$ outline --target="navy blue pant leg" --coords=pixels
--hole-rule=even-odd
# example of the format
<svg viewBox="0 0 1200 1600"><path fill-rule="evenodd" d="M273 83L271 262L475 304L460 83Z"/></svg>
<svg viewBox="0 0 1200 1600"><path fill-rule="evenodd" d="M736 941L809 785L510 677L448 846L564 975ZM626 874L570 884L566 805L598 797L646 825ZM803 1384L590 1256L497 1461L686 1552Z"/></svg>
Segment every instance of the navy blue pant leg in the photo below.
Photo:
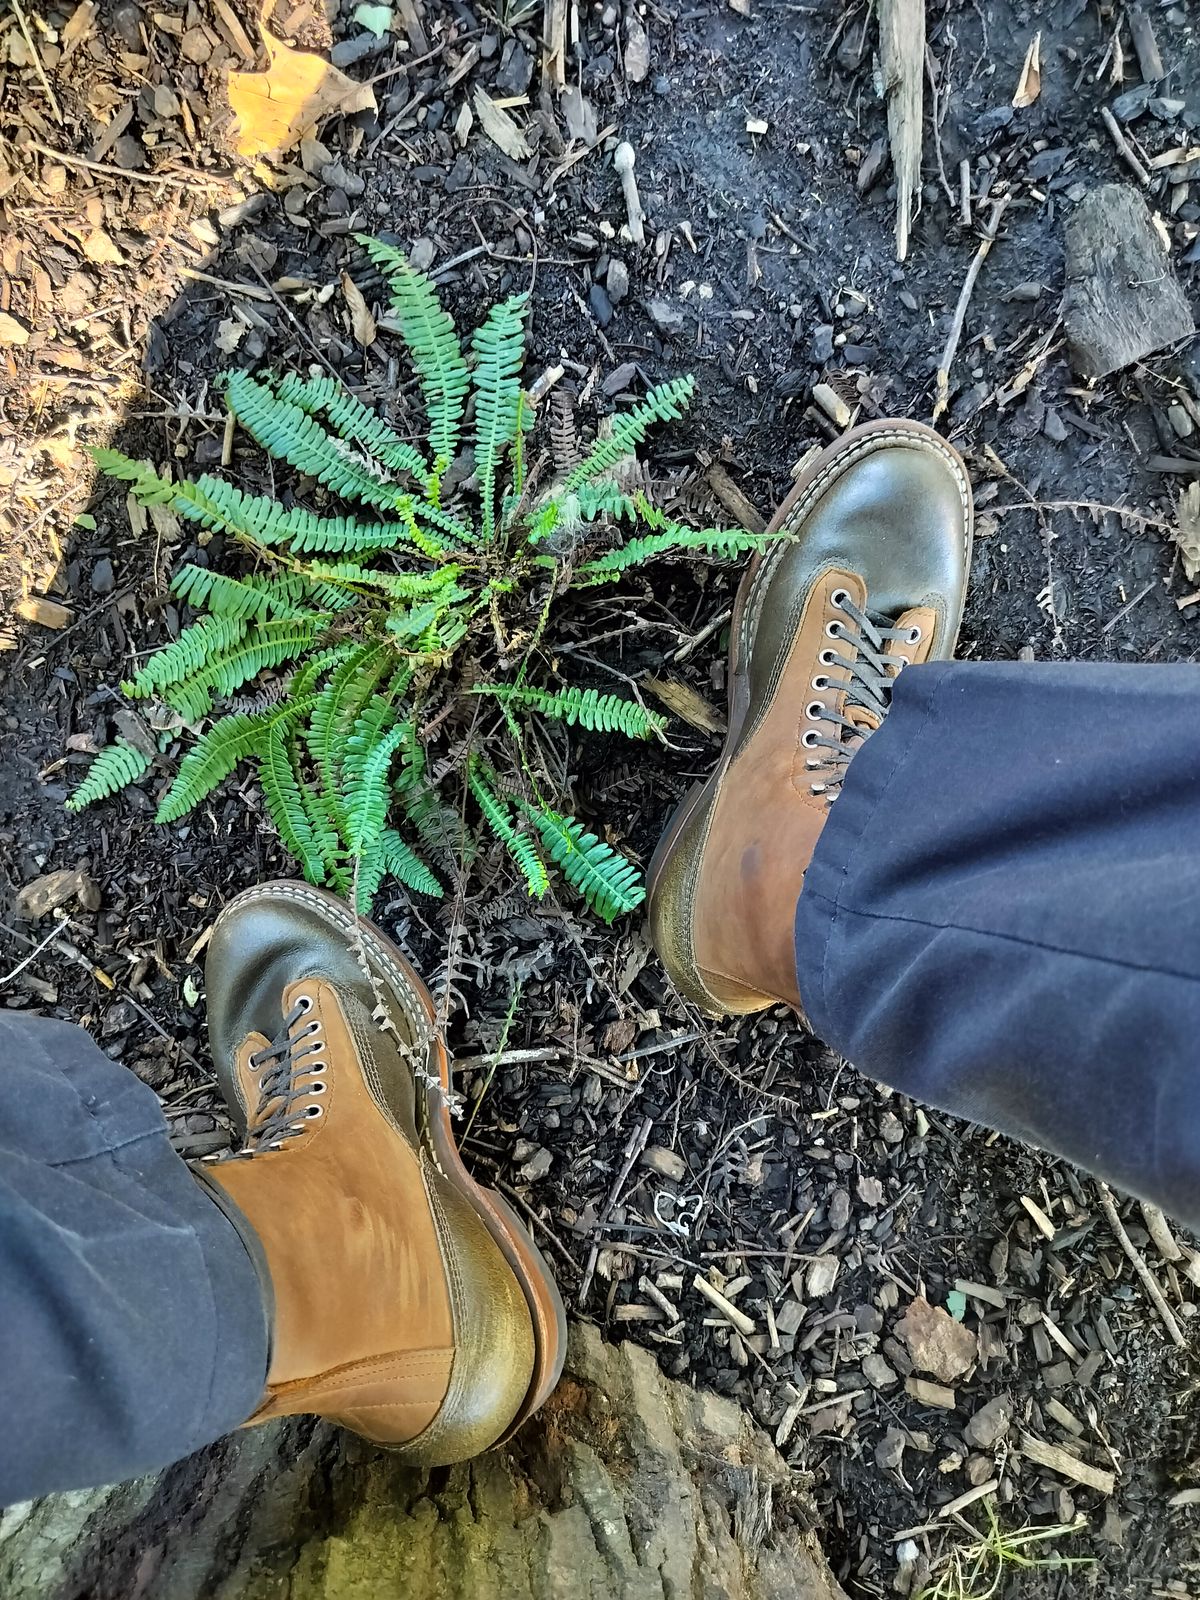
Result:
<svg viewBox="0 0 1200 1600"><path fill-rule="evenodd" d="M0 1012L0 1481L0 1506L61 1489L118 1481L167 1465L242 1423L261 1400L268 1358L268 1316L258 1273L233 1224L201 1188L170 1145L158 1100L131 1072L107 1058L83 1031L64 1022Z"/></svg>
<svg viewBox="0 0 1200 1600"><path fill-rule="evenodd" d="M1080 664L950 663L913 666L900 677L885 724L856 754L823 830L798 903L795 929L799 991L815 1031L861 1070L923 1102L1051 1150L1200 1229L1200 672L1193 666Z"/></svg>

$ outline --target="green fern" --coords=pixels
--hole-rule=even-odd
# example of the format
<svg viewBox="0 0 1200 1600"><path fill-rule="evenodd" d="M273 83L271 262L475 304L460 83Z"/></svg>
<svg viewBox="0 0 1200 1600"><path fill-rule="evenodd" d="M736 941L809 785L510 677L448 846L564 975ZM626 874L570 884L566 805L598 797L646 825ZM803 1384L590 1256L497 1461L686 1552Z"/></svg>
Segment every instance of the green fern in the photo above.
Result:
<svg viewBox="0 0 1200 1600"><path fill-rule="evenodd" d="M445 891L436 876L395 830L385 828L380 839L380 845L386 870L399 881L415 891L434 898L443 898Z"/></svg>
<svg viewBox="0 0 1200 1600"><path fill-rule="evenodd" d="M521 706L535 710L548 717L595 732L619 732L631 738L647 738L665 732L666 718L620 696L574 687L554 692L524 686L478 685L472 692L489 695L507 706Z"/></svg>
<svg viewBox="0 0 1200 1600"><path fill-rule="evenodd" d="M275 385L275 393L281 399L297 405L310 416L324 415L344 442L360 446L393 471L411 474L423 480L428 474L428 468L419 452L398 436L340 382L331 376L314 376L304 379L295 373L286 375Z"/></svg>
<svg viewBox="0 0 1200 1600"><path fill-rule="evenodd" d="M188 722L195 722L212 710L215 695L230 695L263 672L295 659L310 649L325 629L324 621L289 620L262 623L246 634L230 649L214 656L202 670L187 678L162 689L162 697Z"/></svg>
<svg viewBox="0 0 1200 1600"><path fill-rule="evenodd" d="M477 360L474 375L476 415L475 469L481 486L483 537L490 544L495 536L496 475L502 453L520 434L521 380L528 295L522 293L493 307L471 342Z"/></svg>
<svg viewBox="0 0 1200 1600"><path fill-rule="evenodd" d="M231 650L244 638L248 630L247 621L236 617L206 618L184 629L173 643L153 653L134 678L122 684L122 691L131 699L147 698L203 670L210 661Z"/></svg>
<svg viewBox="0 0 1200 1600"><path fill-rule="evenodd" d="M522 802L522 809L536 827L550 857L561 869L564 876L602 920L610 923L618 916L632 911L645 900L645 891L636 868L595 835L585 830L577 820L528 802Z"/></svg>
<svg viewBox="0 0 1200 1600"><path fill-rule="evenodd" d="M304 597L312 592L314 586L298 576L286 576L276 579L254 576L239 580L200 566L187 563L173 578L170 587L173 594L196 608L240 620L295 619L311 614L311 608L303 603Z"/></svg>
<svg viewBox="0 0 1200 1600"><path fill-rule="evenodd" d="M151 758L120 736L115 741L100 752L90 766L87 774L65 804L69 811L76 812L134 783L148 771L152 764Z"/></svg>
<svg viewBox="0 0 1200 1600"><path fill-rule="evenodd" d="M687 551L696 551L728 558L759 549L772 535L713 528L694 529L673 521L651 505L641 493L633 498L638 516L657 532L629 540L625 544L581 565L576 572L574 581L585 586L614 580L627 571L655 557Z"/></svg>
<svg viewBox="0 0 1200 1600"><path fill-rule="evenodd" d="M268 731L260 772L265 803L283 843L300 864L305 880L317 886L326 878L326 852L304 803L296 773L289 729L277 724Z"/></svg>
<svg viewBox="0 0 1200 1600"><path fill-rule="evenodd" d="M310 700L290 702L256 715L233 713L221 719L197 742L183 759L176 777L157 808L156 822L173 822L191 810L225 778L242 759L265 750L272 728L290 726L308 713L316 702Z"/></svg>
<svg viewBox="0 0 1200 1600"><path fill-rule="evenodd" d="M653 387L632 410L616 418L608 435L598 440L588 454L568 475L563 486L565 492L570 493L606 473L619 461L633 453L653 424L681 419L694 393L695 379L690 375Z"/></svg>
<svg viewBox="0 0 1200 1600"><path fill-rule="evenodd" d="M439 481L456 454L469 380L468 371L451 316L440 306L429 280L410 264L402 251L361 233L355 239L365 248L373 263L385 273L391 293L391 305L421 385L428 417L429 444L434 456L433 477Z"/></svg>
<svg viewBox="0 0 1200 1600"><path fill-rule="evenodd" d="M481 811L494 832L506 847L522 871L530 895L540 900L548 890L549 882L545 864L532 837L518 830L507 803L490 786L484 775L483 763L474 756L468 764L468 783Z"/></svg>

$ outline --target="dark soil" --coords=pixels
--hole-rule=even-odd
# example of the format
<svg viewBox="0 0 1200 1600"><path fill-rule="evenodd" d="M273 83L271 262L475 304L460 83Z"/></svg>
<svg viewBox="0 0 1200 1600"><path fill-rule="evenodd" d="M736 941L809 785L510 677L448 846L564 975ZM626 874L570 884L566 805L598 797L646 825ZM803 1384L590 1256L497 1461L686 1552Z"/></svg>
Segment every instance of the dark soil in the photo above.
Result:
<svg viewBox="0 0 1200 1600"><path fill-rule="evenodd" d="M210 385L223 364L326 360L407 419L388 336L365 355L352 344L340 296L320 293L348 269L372 299L353 228L424 240L461 328L497 295L535 281L529 373L563 360L585 424L619 395L683 370L700 379L692 423L656 437L657 466L678 469L708 451L765 512L786 493L793 464L829 433L808 400L822 380L867 415L930 415L933 373L978 234L958 221L958 163L1012 202L973 296L953 376L948 431L973 470L981 523L961 655L1192 661L1198 616L1165 529L1180 476L1148 470L1150 457L1195 458L1167 416L1178 393L1200 399L1200 358L1193 346L1088 389L1067 368L1060 322L1063 217L1091 185L1129 178L1097 115L1109 89L1113 6L1060 1L930 6L930 50L942 90L910 261L895 265L887 175L860 194L856 180L884 132L866 10L760 3L750 19L716 5L648 7L651 68L640 86L622 76L625 23L616 4L588 12L577 69L598 124L634 142L649 243L640 251L612 235L625 218L617 177L601 148L567 166L564 120L534 71L526 120L536 155L516 167L474 128L462 149L451 131L474 86L521 93L508 36L463 4L424 11L436 57L379 86L380 114L325 128L324 143L367 187L357 196L315 179L266 199L248 221L218 226L204 272L146 327L150 296L128 309L147 389L115 427L85 414L80 437L162 462L211 464L223 425ZM1024 1596L1190 1592L1197 1554L1190 1510L1168 1510L1169 1496L1196 1481L1191 1354L1177 1355L1105 1224L1092 1183L1060 1163L920 1108L858 1077L781 1011L723 1029L700 1020L670 991L635 919L611 934L563 909L530 906L500 862L484 859L448 980L444 917L397 894L380 918L452 998L452 1037L476 1111L465 1149L478 1170L518 1195L578 1311L655 1348L669 1371L739 1396L812 1480L831 1560L850 1595L892 1594L900 1531L935 1522L938 1506L995 1475L1003 1525L1084 1522L1083 1531L1034 1553L1088 1556L1095 1566L1012 1577L1005 1592ZM27 631L1 663L0 864L7 892L54 868L84 864L99 887L100 910L72 908L64 936L3 987L5 1001L81 1021L160 1093L180 1149L207 1152L229 1138L205 1065L199 936L232 892L290 869L244 773L184 824L155 828L151 783L75 820L61 803L109 726L127 661L178 627L163 582L190 544L131 534L122 494L98 485L60 573L71 626ZM729 606L737 573L703 565L659 568L568 618L581 675L598 684L675 672L720 707L724 640L719 632L675 666L669 657ZM579 810L645 861L685 787L711 767L718 742L674 723L670 748L648 754L588 738L571 747ZM981 1360L948 1409L922 1407L904 1390L907 1356L894 1325L918 1290L937 1305L967 1282L965 1324L980 1335ZM1133 125L1149 154L1200 143L1200 31L1184 4L1151 8L1168 76L1156 92L1183 107ZM1075 1486L1016 1453L1017 1431L1068 1444L1119 1475L1112 1498ZM706 1320L691 1277L715 1265L760 1331L747 1340ZM1199 182L1170 204L1176 264L1195 304ZM969 1416L999 1393L1013 1399L1009 1436L981 1454L962 1439ZM1195 1290L1154 1255L1135 1209L1127 1221L1189 1331ZM1031 109L1010 110L1026 48L1042 29L1042 96ZM966 1536L953 1521L915 1536L919 1565ZM233 356L220 356L213 335L239 304L252 325ZM9 967L50 929L5 919ZM211 279L253 288L291 278L317 290L243 299ZM615 307L591 290L618 257L631 287ZM29 382L25 351L10 370L9 419L27 428L13 397ZM447 92L447 66L474 43L483 60ZM896 1377L876 1387L861 1363L882 1352ZM639 1285L644 1275L681 1311L676 1325ZM1020 1197L1050 1214L1055 1238L1043 1237ZM36 490L44 503L58 480L44 458ZM392 45L353 72L385 72Z"/></svg>

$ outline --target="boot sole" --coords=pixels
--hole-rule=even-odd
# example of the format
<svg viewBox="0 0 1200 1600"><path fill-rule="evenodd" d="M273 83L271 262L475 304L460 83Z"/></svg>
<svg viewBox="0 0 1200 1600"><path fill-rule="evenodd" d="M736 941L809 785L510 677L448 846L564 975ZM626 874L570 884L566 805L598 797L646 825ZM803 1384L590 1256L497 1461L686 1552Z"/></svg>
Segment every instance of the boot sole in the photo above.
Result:
<svg viewBox="0 0 1200 1600"><path fill-rule="evenodd" d="M398 947L367 919L356 916L344 902L329 892L306 884L272 885L302 892L310 905L317 901L341 935L351 942L358 932L385 975L392 967L402 981L392 988L415 993L425 1013L435 1045L439 1085L427 1084L423 1088L424 1115L418 1119L420 1134L431 1160L466 1201L494 1241L518 1282L529 1310L534 1339L534 1368L524 1401L496 1444L504 1442L540 1407L557 1385L566 1357L567 1328L565 1310L551 1270L529 1232L500 1193L478 1184L464 1166L456 1143L446 1097L451 1088L450 1059L437 1028L436 1008L427 987ZM398 1451L409 1452L426 1449L440 1426L437 1418L424 1433Z"/></svg>
<svg viewBox="0 0 1200 1600"><path fill-rule="evenodd" d="M727 695L727 736L712 776L693 785L674 812L652 856L647 875L647 904L652 903L680 838L700 813L711 811L720 782L738 750L751 705L750 678L742 647L743 617L772 546L754 553L739 585L730 622L729 681ZM880 419L855 427L821 452L803 473L769 522L767 533L776 533L827 467L857 443L882 433L907 435L920 440L936 440L938 449L948 455L969 484L966 467L957 451L935 430L914 421ZM706 990L687 951L677 948L658 952L676 987L706 1014L716 1018L738 1013L729 1005L718 1002ZM965 539L965 565L969 577L973 539L973 512L968 498ZM950 631L949 643L952 654L961 625L962 605ZM757 1001L743 1008L747 1012L758 1009Z"/></svg>

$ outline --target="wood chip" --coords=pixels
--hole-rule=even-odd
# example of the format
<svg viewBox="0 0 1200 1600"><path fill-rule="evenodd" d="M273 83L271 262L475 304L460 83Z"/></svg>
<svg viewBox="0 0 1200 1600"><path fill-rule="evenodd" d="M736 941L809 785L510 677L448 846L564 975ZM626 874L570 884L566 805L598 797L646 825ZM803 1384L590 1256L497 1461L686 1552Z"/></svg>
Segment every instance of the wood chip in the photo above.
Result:
<svg viewBox="0 0 1200 1600"><path fill-rule="evenodd" d="M1073 1481L1107 1495L1112 1495L1116 1485L1116 1476L1113 1472L1089 1465L1065 1449L1051 1444L1025 1432L1020 1437L1019 1452L1028 1459Z"/></svg>
<svg viewBox="0 0 1200 1600"><path fill-rule="evenodd" d="M735 1306L698 1271L693 1277L693 1287L701 1294L741 1333L746 1336L752 1335L758 1330L755 1322Z"/></svg>
<svg viewBox="0 0 1200 1600"><path fill-rule="evenodd" d="M916 1377L908 1377L905 1383L905 1391L918 1403L950 1410L956 1408L957 1402L955 1390L934 1382Z"/></svg>
<svg viewBox="0 0 1200 1600"><path fill-rule="evenodd" d="M473 103L484 132L503 153L515 161L528 159L532 152L519 126L511 116L494 102L482 88L477 87L473 96Z"/></svg>
<svg viewBox="0 0 1200 1600"><path fill-rule="evenodd" d="M44 597L32 596L19 601L14 609L19 617L34 624L52 629L59 630L67 626L73 620L73 614L66 606Z"/></svg>
<svg viewBox="0 0 1200 1600"><path fill-rule="evenodd" d="M724 717L712 707L706 699L681 679L673 677L643 679L643 686L675 715L702 732L718 736L725 733L727 725Z"/></svg>
<svg viewBox="0 0 1200 1600"><path fill-rule="evenodd" d="M1033 105L1040 96L1041 86L1040 57L1041 32L1037 31L1028 48L1019 81L1011 103L1015 109L1025 109Z"/></svg>
<svg viewBox="0 0 1200 1600"><path fill-rule="evenodd" d="M25 345L29 338L29 332L17 319L7 312L0 312L0 345L17 346Z"/></svg>
<svg viewBox="0 0 1200 1600"><path fill-rule="evenodd" d="M1046 1214L1029 1196L1021 1195L1020 1202L1033 1221L1036 1226L1046 1239L1052 1241L1056 1235L1055 1226Z"/></svg>

